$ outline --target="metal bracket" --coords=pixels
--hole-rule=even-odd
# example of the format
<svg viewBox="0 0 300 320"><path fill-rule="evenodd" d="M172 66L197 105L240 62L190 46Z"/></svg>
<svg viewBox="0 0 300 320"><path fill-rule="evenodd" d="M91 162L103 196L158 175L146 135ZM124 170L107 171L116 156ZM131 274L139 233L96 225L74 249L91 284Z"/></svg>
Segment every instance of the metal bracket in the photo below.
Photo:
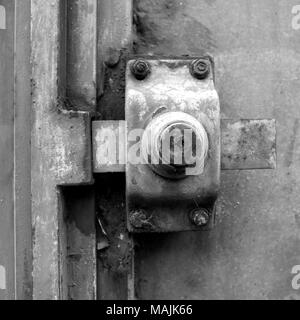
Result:
<svg viewBox="0 0 300 320"><path fill-rule="evenodd" d="M218 196L220 181L220 108L218 95L214 87L213 70L213 63L209 57L203 57L199 59L159 60L137 60L129 61L126 78L126 117L128 134L127 149L128 160L126 164L128 227L131 232L169 232L191 230L198 230L207 227L213 216L215 202ZM199 209L206 212L208 217L203 223L199 223L189 216ZM188 157L180 157L184 154L189 153ZM188 139L186 132L191 134Z"/></svg>

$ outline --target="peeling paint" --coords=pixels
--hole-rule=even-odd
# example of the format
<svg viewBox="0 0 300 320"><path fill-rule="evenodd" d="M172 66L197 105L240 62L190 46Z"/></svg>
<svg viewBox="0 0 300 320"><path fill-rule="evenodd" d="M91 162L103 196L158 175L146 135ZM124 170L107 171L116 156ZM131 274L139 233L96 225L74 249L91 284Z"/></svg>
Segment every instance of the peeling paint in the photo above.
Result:
<svg viewBox="0 0 300 320"><path fill-rule="evenodd" d="M236 121L224 120L222 123L222 170L251 169L274 169L276 166L276 124L275 120L246 120Z"/></svg>
<svg viewBox="0 0 300 320"><path fill-rule="evenodd" d="M61 1L55 0L41 2L34 0L31 5L32 23L32 74L34 86L32 89L33 103L32 113L33 117L32 134L32 174L31 178L32 194L32 217L34 229L33 264L33 299L49 300L66 299L68 295L66 261L66 228L64 220L64 205L62 189L57 186L88 184L92 183L90 132L90 113L84 112L64 111L65 104L60 101L65 101L67 97L60 97L60 90L65 84L60 72L60 57L63 49L60 45L60 36L65 31L61 27L60 21L62 10Z"/></svg>

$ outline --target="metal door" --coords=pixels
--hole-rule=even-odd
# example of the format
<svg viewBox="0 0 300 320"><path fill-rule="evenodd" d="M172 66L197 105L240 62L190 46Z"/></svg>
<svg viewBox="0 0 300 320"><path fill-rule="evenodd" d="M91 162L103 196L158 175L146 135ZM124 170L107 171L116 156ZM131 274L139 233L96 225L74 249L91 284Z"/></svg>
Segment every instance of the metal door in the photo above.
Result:
<svg viewBox="0 0 300 320"><path fill-rule="evenodd" d="M24 288L15 289L15 284L27 283L27 296L40 299L299 299L299 289L294 277L300 268L299 230L300 226L300 144L298 95L300 62L299 32L300 28L299 7L297 1L283 0L161 0L69 0L21 0L17 1L0 1L6 8L6 29L0 28L0 38L8 45L0 47L1 53L9 63L1 64L1 80L5 80L5 86L1 85L0 126L1 136L0 140L1 156L0 188L5 194L5 202L0 204L1 213L0 256L0 298L11 298L19 291L19 297L24 297ZM215 85L220 97L222 119L275 119L277 123L277 170L242 170L223 172L215 226L211 231L162 234L129 235L126 224L126 183L124 173L92 173L92 125L94 121L125 120L125 65L132 55L164 57L199 56L208 53L215 58ZM30 26L18 42L13 27L22 25L21 21ZM14 75L20 75L20 66L26 66L20 86L16 85ZM31 148L28 147L29 132L28 114L31 119ZM31 111L21 109L22 97L26 97L26 105ZM31 171L31 182L23 175ZM25 10L13 11L22 3ZM22 197L17 191L20 180ZM26 210L21 210L22 203L26 203ZM19 119L16 110L23 112ZM31 199L28 193L31 184Z"/></svg>
<svg viewBox="0 0 300 320"><path fill-rule="evenodd" d="M30 169L30 110L31 106L30 87L30 1L1 0L0 5L0 137L0 299L30 299L32 295L31 266L32 262L31 229Z"/></svg>
<svg viewBox="0 0 300 320"><path fill-rule="evenodd" d="M220 96L222 117L237 119L249 118L256 119L277 119L277 171L250 171L223 172L221 194L215 229L208 233L190 233L171 235L140 237L135 259L136 263L137 295L142 299L299 299L299 293L292 284L294 266L299 264L299 209L300 205L299 188L299 99L297 91L299 84L299 34L297 1L248 1L244 0L228 1L224 0L206 1L189 0L183 1L157 1L144 0L135 2L137 38L136 49L139 53L151 53L167 55L196 54L200 51L209 52L215 57L216 69L216 85Z"/></svg>

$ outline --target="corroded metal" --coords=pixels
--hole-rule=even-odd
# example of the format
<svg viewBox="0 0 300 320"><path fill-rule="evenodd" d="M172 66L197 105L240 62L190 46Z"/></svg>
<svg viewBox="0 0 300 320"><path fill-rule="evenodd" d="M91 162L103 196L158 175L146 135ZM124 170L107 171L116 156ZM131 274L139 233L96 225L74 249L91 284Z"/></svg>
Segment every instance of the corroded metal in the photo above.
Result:
<svg viewBox="0 0 300 320"><path fill-rule="evenodd" d="M92 180L90 130L91 119L89 113L85 112L67 111L65 107L65 69L61 67L65 57L64 28L65 8L60 0L44 1L31 0L32 29L32 52L31 56L32 66L32 98L33 102L32 113L33 117L31 146L32 162L31 178L33 238L33 295L34 299L50 300L67 299L69 279L67 270L68 240L64 210L64 200L61 186L90 184ZM90 269L94 270L95 258L90 260L86 278L90 283L90 291L85 293L91 300L95 295L95 272L90 276ZM89 245L95 239L94 235L90 234ZM95 250L91 251L95 255Z"/></svg>
<svg viewBox="0 0 300 320"><path fill-rule="evenodd" d="M243 120L239 121L227 120L222 120L222 169L225 170L262 169L274 169L276 166L276 125L275 120Z"/></svg>
<svg viewBox="0 0 300 320"><path fill-rule="evenodd" d="M192 223L199 227L201 227L207 225L209 221L210 217L210 215L208 211L204 209L196 209L192 211L190 215L190 220L191 218Z"/></svg>
<svg viewBox="0 0 300 320"><path fill-rule="evenodd" d="M151 229L148 224L140 228L135 228L128 220L128 229L132 232L171 232L202 229L190 221L189 213L194 209L200 207L206 208L212 212L218 195L220 180L220 111L219 98L214 85L213 72L209 73L205 79L201 80L191 75L190 68L195 59L182 59L166 60L144 59L150 65L151 73L142 81L137 80L130 70L133 61L129 61L127 70L126 83L126 116L128 137L127 146L126 180L127 184L127 212L145 210L151 218ZM157 163L153 151L157 154L160 150L159 146L165 131L170 127L175 128L179 124L183 124L194 132L201 143L201 150L199 166L193 166L185 169L185 174L177 176L177 180L172 180L174 168L171 164ZM136 148L141 150L141 160L135 163L136 153L131 151ZM205 61L211 71L213 66L209 57L203 57L200 61ZM136 139L135 134L138 130L142 130L141 139ZM148 139L148 132L152 132L152 138ZM169 169L166 173L163 167ZM148 156L151 149L151 157Z"/></svg>
<svg viewBox="0 0 300 320"><path fill-rule="evenodd" d="M210 73L211 69L210 64L206 59L200 59L196 60L195 59L192 63L191 61L190 69L191 75L200 80L207 78Z"/></svg>
<svg viewBox="0 0 300 320"><path fill-rule="evenodd" d="M151 66L147 61L139 59L131 63L131 64L130 68L132 73L138 81L139 80L144 80L151 72Z"/></svg>
<svg viewBox="0 0 300 320"><path fill-rule="evenodd" d="M66 63L67 73L66 71L67 83L66 94L69 102L73 107L83 111L94 111L96 104L96 91L97 49L97 0L74 0L67 3L67 33L68 49L66 53Z"/></svg>
<svg viewBox="0 0 300 320"><path fill-rule="evenodd" d="M138 211L133 211L129 213L129 223L136 229L150 229L150 230L155 227L153 225L151 222L152 216L149 217L146 211L142 210L136 210Z"/></svg>

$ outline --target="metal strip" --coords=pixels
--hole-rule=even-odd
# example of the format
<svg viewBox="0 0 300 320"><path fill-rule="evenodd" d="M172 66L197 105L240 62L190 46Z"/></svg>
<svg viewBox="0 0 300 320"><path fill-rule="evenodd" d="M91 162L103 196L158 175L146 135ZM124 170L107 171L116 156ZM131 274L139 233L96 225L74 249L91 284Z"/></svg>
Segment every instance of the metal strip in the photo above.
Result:
<svg viewBox="0 0 300 320"><path fill-rule="evenodd" d="M97 72L96 60L97 48L97 20L98 0L68 0L66 6L67 15L66 60L66 107L72 110L93 112L96 108L97 98L96 78ZM67 251L68 285L69 299L74 300L95 300L97 291L96 284L96 279L97 273L95 209L94 188L82 187L84 188L71 188L64 193L65 200L67 201Z"/></svg>
<svg viewBox="0 0 300 320"><path fill-rule="evenodd" d="M120 120L125 118L124 84L125 78L124 71L126 63L126 58L132 47L133 7L133 0L103 0L98 2L98 64L97 68L98 74L98 78L97 82L99 102L97 110L100 117L105 120ZM123 300L134 296L134 292L130 292L134 288L132 272L133 268L133 257L132 253L133 242L129 237L126 224L126 211L124 206L115 205L125 201L125 184L121 182L124 178L116 178L115 185L112 185L113 177L106 177L97 180L97 202L101 207L99 215L99 220L103 225L110 241L110 246L102 253L99 249L98 278L98 298L102 300L112 299ZM121 236L115 239L115 235L116 230ZM117 213L118 219L113 218ZM107 222L108 226L103 222Z"/></svg>
<svg viewBox="0 0 300 320"><path fill-rule="evenodd" d="M31 167L30 141L31 127L31 88L30 81L31 77L30 54L30 0L15 0L15 42L14 46L15 56L15 64L14 68L15 78L14 98L15 102L14 121L15 121L14 136L14 159L15 157L14 180L15 242L15 297L19 300L28 300L32 299L32 238L31 215L31 193L30 189Z"/></svg>
<svg viewBox="0 0 300 320"><path fill-rule="evenodd" d="M222 170L240 170L263 169L274 169L276 166L276 124L275 120L242 120L238 121L232 120L221 120L222 144L222 153L221 158L222 166ZM93 169L95 173L114 172L125 172L125 157L119 158L118 154L124 154L126 146L125 142L126 132L126 123L123 121L95 121L93 124L93 155L94 153ZM118 150L116 163L110 163L107 152L105 152L105 146L109 146L106 151L112 150L111 141L114 141L116 150ZM108 141L109 131L115 139Z"/></svg>
<svg viewBox="0 0 300 320"><path fill-rule="evenodd" d="M51 300L68 299L67 250L67 230L64 218L64 200L62 196L62 189L57 186L88 184L92 182L90 134L90 118L88 113L68 111L65 110L65 51L65 33L64 29L65 15L65 2L61 0L31 0L32 30L32 98L33 102L32 109L33 116L32 135L32 174L31 178L32 186L33 245L33 299Z"/></svg>
<svg viewBox="0 0 300 320"><path fill-rule="evenodd" d="M238 121L228 120L222 120L222 170L240 170L263 169L276 169L276 124L275 120L242 120Z"/></svg>
<svg viewBox="0 0 300 320"><path fill-rule="evenodd" d="M14 172L14 83L14 49L15 15L15 1L8 0L1 1L2 9L5 8L6 21L5 25L5 29L0 29L0 55L1 59L0 68L0 77L1 81L0 92L0 182L0 263L1 268L0 291L0 300L14 299L15 295L15 285L14 240L14 194L13 190Z"/></svg>
<svg viewBox="0 0 300 320"><path fill-rule="evenodd" d="M97 0L67 0L67 58L66 74L67 82L67 91L66 93L69 105L73 110L75 109L83 111L94 111L96 107L96 81L97 61L96 57L97 53Z"/></svg>

